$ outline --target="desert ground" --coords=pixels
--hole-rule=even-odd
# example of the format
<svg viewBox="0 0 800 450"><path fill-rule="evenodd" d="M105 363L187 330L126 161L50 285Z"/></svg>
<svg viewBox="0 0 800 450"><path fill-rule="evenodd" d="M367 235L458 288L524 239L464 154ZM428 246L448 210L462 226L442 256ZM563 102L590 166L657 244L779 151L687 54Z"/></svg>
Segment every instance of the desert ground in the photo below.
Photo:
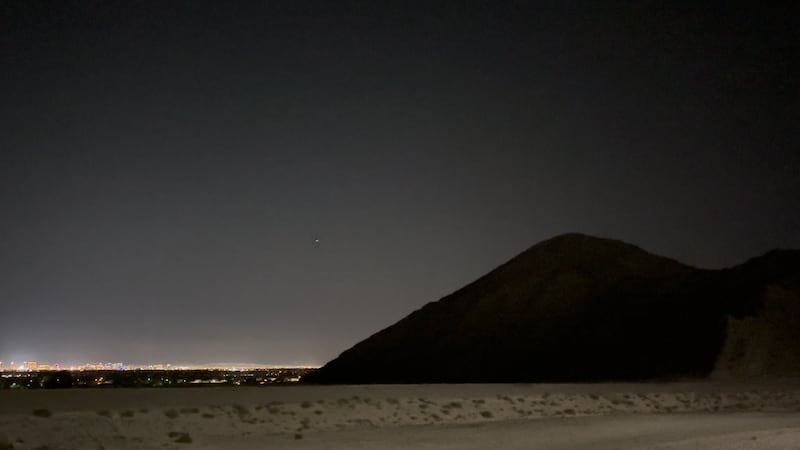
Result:
<svg viewBox="0 0 800 450"><path fill-rule="evenodd" d="M545 384L320 386L296 386L253 388L118 389L0 391L0 450L17 449L396 449L540 449L800 449L800 381L745 383Z"/></svg>

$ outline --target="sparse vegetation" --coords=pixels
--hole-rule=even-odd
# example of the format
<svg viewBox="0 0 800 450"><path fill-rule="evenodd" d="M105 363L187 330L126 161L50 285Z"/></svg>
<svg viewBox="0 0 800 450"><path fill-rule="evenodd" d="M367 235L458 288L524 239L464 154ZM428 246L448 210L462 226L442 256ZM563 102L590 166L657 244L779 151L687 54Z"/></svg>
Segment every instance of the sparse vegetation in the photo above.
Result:
<svg viewBox="0 0 800 450"><path fill-rule="evenodd" d="M187 444L193 442L189 434L190 433L182 432L172 431L168 433L168 437L174 440L173 442Z"/></svg>
<svg viewBox="0 0 800 450"><path fill-rule="evenodd" d="M164 415L169 418L172 419L179 417L180 413L177 411L173 409L169 409L164 412Z"/></svg>
<svg viewBox="0 0 800 450"><path fill-rule="evenodd" d="M36 417L44 418L48 418L52 416L52 412L48 409L43 409L39 408L41 409L33 409L32 414Z"/></svg>
<svg viewBox="0 0 800 450"><path fill-rule="evenodd" d="M125 410L127 411L122 411L120 414L121 417L126 418L130 418L134 417L135 414L134 411L130 410Z"/></svg>
<svg viewBox="0 0 800 450"><path fill-rule="evenodd" d="M250 411L245 407L237 404L232 407L235 413L241 417L245 416L250 415Z"/></svg>

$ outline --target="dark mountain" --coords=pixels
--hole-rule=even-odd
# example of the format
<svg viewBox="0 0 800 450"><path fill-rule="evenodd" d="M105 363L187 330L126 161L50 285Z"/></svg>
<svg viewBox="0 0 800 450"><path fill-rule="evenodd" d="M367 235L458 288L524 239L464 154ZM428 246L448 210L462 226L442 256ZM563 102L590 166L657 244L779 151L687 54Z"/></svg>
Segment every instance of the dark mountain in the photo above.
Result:
<svg viewBox="0 0 800 450"><path fill-rule="evenodd" d="M725 344L717 361L713 375L718 378L800 377L800 251L776 250L725 272L732 289L739 293L735 302L731 303L730 316L727 324Z"/></svg>
<svg viewBox="0 0 800 450"><path fill-rule="evenodd" d="M782 289L782 302L799 292L800 251L774 251L734 268L716 271L693 268L622 242L570 233L539 243L474 282L436 302L429 303L397 323L360 342L305 379L312 383L518 382L628 380L708 376L715 367L729 332L729 318L757 317L763 310L767 287ZM791 336L778 339L777 347L793 346ZM800 345L788 351L800 352Z"/></svg>

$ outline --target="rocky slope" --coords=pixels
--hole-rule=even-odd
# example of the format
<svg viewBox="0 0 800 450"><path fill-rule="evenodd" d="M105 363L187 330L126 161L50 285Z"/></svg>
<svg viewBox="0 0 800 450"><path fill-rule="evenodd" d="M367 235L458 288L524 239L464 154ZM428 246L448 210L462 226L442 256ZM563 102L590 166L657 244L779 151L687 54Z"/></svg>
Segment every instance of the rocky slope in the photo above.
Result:
<svg viewBox="0 0 800 450"><path fill-rule="evenodd" d="M305 380L314 383L512 382L635 380L708 376L715 368L719 374L790 373L800 365L797 332L792 331L797 317L800 251L774 251L734 268L716 271L693 268L619 241L570 233L539 243L469 285L414 312L402 320L355 345Z"/></svg>

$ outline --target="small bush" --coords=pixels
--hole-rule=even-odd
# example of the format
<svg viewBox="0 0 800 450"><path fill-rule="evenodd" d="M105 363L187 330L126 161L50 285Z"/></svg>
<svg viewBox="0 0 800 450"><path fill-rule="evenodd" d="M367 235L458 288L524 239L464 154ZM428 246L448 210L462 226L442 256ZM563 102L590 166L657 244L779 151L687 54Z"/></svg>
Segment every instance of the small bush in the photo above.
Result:
<svg viewBox="0 0 800 450"><path fill-rule="evenodd" d="M302 433L298 433L300 432L294 434L294 438L295 440L299 440L303 439L303 437Z"/></svg>
<svg viewBox="0 0 800 450"><path fill-rule="evenodd" d="M134 417L135 413L131 410L127 410L120 413L120 416L124 418L130 418Z"/></svg>
<svg viewBox="0 0 800 450"><path fill-rule="evenodd" d="M490 411L485 410L480 412L480 415L485 418L491 418L493 417L493 413Z"/></svg>
<svg viewBox="0 0 800 450"><path fill-rule="evenodd" d="M191 437L190 437L189 433L183 432L172 431L168 433L168 437L174 439L174 442L179 443L191 443L192 441Z"/></svg>
<svg viewBox="0 0 800 450"><path fill-rule="evenodd" d="M250 414L250 411L245 407L241 405L235 404L237 405L233 405L233 409L235 413L241 417L246 416Z"/></svg>
<svg viewBox="0 0 800 450"><path fill-rule="evenodd" d="M180 408L180 413L189 414L197 414L199 413L199 409L197 408L182 408L181 410Z"/></svg>
<svg viewBox="0 0 800 450"><path fill-rule="evenodd" d="M173 409L169 409L171 410L166 410L164 413L165 416L171 419L177 418L180 414L179 412Z"/></svg>
<svg viewBox="0 0 800 450"><path fill-rule="evenodd" d="M300 406L303 408L310 408L312 405L312 403L308 401L303 401Z"/></svg>
<svg viewBox="0 0 800 450"><path fill-rule="evenodd" d="M34 409L32 412L33 415L37 417L44 418L48 418L52 416L52 412L50 410L46 409Z"/></svg>
<svg viewBox="0 0 800 450"><path fill-rule="evenodd" d="M208 413L204 413L200 416L204 418L210 419L215 417L214 414Z"/></svg>
<svg viewBox="0 0 800 450"><path fill-rule="evenodd" d="M110 411L106 410L101 410L97 411L97 414L104 417L111 418L112 415Z"/></svg>

